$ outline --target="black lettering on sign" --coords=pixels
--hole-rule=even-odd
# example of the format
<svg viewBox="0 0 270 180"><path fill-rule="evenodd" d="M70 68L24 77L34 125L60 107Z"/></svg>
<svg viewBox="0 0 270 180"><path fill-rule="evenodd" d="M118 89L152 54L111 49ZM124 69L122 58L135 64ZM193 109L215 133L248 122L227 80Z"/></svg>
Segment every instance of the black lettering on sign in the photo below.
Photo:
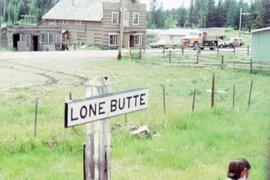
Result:
<svg viewBox="0 0 270 180"><path fill-rule="evenodd" d="M82 106L82 108L80 110L80 117L83 119L85 119L87 115L87 110L86 106Z"/></svg>
<svg viewBox="0 0 270 180"><path fill-rule="evenodd" d="M117 109L117 101L118 100L112 99L110 104L111 106L110 110L111 112L115 112Z"/></svg>
<svg viewBox="0 0 270 180"><path fill-rule="evenodd" d="M123 110L125 106L125 98L122 98L122 102L121 103L121 98L119 98L119 100L118 105L120 110Z"/></svg>
<svg viewBox="0 0 270 180"><path fill-rule="evenodd" d="M104 107L103 106L105 103L105 101L101 102L99 104L99 115L101 115L105 114Z"/></svg>
<svg viewBox="0 0 270 180"><path fill-rule="evenodd" d="M89 115L90 117L95 116L96 116L97 108L96 102L94 105L90 104L89 107ZM93 106L94 106L94 107L93 108Z"/></svg>
<svg viewBox="0 0 270 180"><path fill-rule="evenodd" d="M130 108L130 101L132 97L133 96L128 96L127 99L128 108Z"/></svg>
<svg viewBox="0 0 270 180"><path fill-rule="evenodd" d="M71 121L75 121L78 120L78 117L74 118L73 115L73 108L71 108Z"/></svg>
<svg viewBox="0 0 270 180"><path fill-rule="evenodd" d="M133 96L135 99L135 107L137 107L137 102L139 95L135 95Z"/></svg>
<svg viewBox="0 0 270 180"><path fill-rule="evenodd" d="M145 92L144 94L141 94L140 97L140 104L141 106L146 104L146 102L144 100L144 96L146 96Z"/></svg>

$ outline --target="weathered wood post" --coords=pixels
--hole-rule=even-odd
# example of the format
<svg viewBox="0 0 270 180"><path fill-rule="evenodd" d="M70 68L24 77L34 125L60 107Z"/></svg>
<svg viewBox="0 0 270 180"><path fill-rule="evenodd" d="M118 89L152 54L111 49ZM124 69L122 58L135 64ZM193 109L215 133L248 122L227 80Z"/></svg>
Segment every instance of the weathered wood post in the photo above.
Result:
<svg viewBox="0 0 270 180"><path fill-rule="evenodd" d="M165 115L166 113L166 92L165 85L160 85L162 86L163 94L163 109Z"/></svg>
<svg viewBox="0 0 270 180"><path fill-rule="evenodd" d="M249 96L248 103L248 107L250 107L251 102L251 98L253 87L253 81L252 79L250 86Z"/></svg>
<svg viewBox="0 0 270 180"><path fill-rule="evenodd" d="M211 99L211 107L214 107L215 101L215 73L213 73L212 78L212 86Z"/></svg>
<svg viewBox="0 0 270 180"><path fill-rule="evenodd" d="M169 54L169 63L171 63L171 53L172 53L170 49Z"/></svg>
<svg viewBox="0 0 270 180"><path fill-rule="evenodd" d="M233 90L233 104L232 102L233 106L233 110L235 107L235 99L236 87L234 83Z"/></svg>
<svg viewBox="0 0 270 180"><path fill-rule="evenodd" d="M248 44L247 49L247 55L251 54L250 53L250 46Z"/></svg>
<svg viewBox="0 0 270 180"><path fill-rule="evenodd" d="M235 55L236 51L236 47L234 45L234 51L233 51Z"/></svg>
<svg viewBox="0 0 270 180"><path fill-rule="evenodd" d="M94 179L109 180L110 178L110 174L111 144L109 122L108 118L103 120L87 124L86 135L85 159L85 174L86 180L96 180ZM107 76L103 78L96 78L90 81L86 85L86 98L97 96L105 95L109 92L108 85L109 85Z"/></svg>
<svg viewBox="0 0 270 180"><path fill-rule="evenodd" d="M193 95L192 109L192 111L193 113L195 109L195 105L196 93L196 88L194 88Z"/></svg>
<svg viewBox="0 0 270 180"><path fill-rule="evenodd" d="M35 111L34 126L34 136L36 139L37 135L37 127L38 113L38 108L39 98L36 98L35 105Z"/></svg>

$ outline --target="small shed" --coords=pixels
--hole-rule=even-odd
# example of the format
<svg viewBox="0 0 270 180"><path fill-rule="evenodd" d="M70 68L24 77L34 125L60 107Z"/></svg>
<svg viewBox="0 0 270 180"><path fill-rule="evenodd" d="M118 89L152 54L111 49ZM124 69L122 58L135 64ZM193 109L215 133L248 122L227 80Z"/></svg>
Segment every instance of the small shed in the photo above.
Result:
<svg viewBox="0 0 270 180"><path fill-rule="evenodd" d="M268 28L257 29L252 31L252 51L252 59L255 61L270 61L270 27L266 27Z"/></svg>
<svg viewBox="0 0 270 180"><path fill-rule="evenodd" d="M63 36L62 29L58 27L50 27L46 26L46 27L31 25L11 25L0 29L0 48L17 50L18 51L49 51L62 50L62 46L65 38L63 38Z"/></svg>

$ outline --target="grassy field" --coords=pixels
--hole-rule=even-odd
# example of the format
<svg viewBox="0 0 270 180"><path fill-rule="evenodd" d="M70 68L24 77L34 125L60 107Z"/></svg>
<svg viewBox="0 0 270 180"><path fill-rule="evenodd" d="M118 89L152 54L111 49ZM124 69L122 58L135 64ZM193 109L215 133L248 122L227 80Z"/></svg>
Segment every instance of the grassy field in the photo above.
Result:
<svg viewBox="0 0 270 180"><path fill-rule="evenodd" d="M84 142L85 126L77 127L74 131L70 129L64 129L64 102L68 97L69 92L72 92L73 98L82 98L84 94L84 84L86 80L98 76L108 75L112 82L111 91L116 92L136 88L146 87L150 89L150 106L147 110L127 115L129 124L125 125L125 119L121 116L111 119L112 135L112 179L121 180L131 179L138 180L159 179L200 180L211 179L216 180L225 179L228 163L232 158L245 157L250 161L252 168L250 179L261 180L266 179L267 171L267 161L270 136L269 128L270 122L270 81L269 74L265 73L250 74L246 71L212 68L187 68L145 63L138 63L108 59L97 60L83 58L74 60L58 58L57 59L15 60L0 60L0 120L0 179L82 179L82 146ZM149 125L151 132L160 133L159 137L145 137L137 138L130 135L130 127L144 125ZM216 108L210 108L210 100L211 78L214 71L216 75L216 89L226 91L221 94L216 94ZM33 139L34 103L37 96L40 100L37 139ZM167 114L163 114L161 84L166 85ZM254 86L250 108L247 107L250 80L254 80ZM196 111L192 113L191 108L193 88L197 88ZM232 88L236 83L236 108L232 109Z"/></svg>

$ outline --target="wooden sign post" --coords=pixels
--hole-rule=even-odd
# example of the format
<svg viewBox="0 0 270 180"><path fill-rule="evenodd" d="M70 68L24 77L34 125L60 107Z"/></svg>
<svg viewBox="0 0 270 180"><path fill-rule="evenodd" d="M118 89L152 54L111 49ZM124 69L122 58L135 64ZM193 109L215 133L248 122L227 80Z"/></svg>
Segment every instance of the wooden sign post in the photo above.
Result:
<svg viewBox="0 0 270 180"><path fill-rule="evenodd" d="M109 117L116 116L145 109L148 107L148 89L144 89L134 90L112 94L109 94L108 82L108 78L96 78L86 84L86 99L80 100L69 101L65 103L65 127L68 128L83 124L87 124L86 137L86 144L84 147L84 179L89 180L97 180L95 179L107 180L111 179L111 170L110 166L111 162L111 134L109 124Z"/></svg>

